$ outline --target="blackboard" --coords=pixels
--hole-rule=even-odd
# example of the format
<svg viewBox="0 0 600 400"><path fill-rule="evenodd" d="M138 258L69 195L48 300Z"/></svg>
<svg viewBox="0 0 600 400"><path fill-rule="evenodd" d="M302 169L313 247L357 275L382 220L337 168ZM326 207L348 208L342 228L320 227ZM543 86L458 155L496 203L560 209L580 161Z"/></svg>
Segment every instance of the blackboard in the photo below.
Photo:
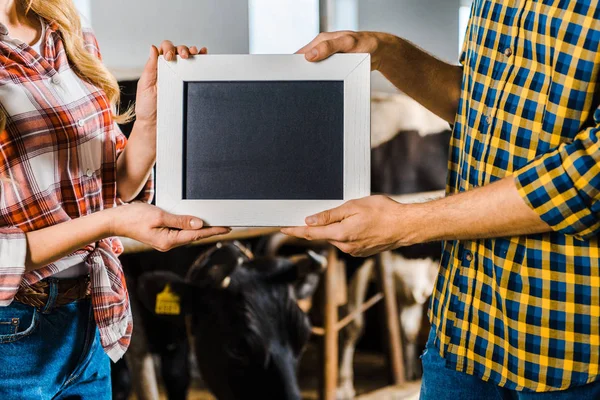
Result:
<svg viewBox="0 0 600 400"><path fill-rule="evenodd" d="M189 81L184 83L183 98L183 133L182 200L340 200L344 198L344 81Z"/></svg>

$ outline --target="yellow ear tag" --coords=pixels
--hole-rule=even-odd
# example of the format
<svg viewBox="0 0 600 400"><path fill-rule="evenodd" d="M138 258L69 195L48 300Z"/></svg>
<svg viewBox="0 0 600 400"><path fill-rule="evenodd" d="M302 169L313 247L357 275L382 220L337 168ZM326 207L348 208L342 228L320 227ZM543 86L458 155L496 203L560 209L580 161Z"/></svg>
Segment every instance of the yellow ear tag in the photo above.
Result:
<svg viewBox="0 0 600 400"><path fill-rule="evenodd" d="M171 291L170 285L168 283L162 292L158 293L156 299L155 313L159 315L178 315L181 313L180 306L180 297Z"/></svg>

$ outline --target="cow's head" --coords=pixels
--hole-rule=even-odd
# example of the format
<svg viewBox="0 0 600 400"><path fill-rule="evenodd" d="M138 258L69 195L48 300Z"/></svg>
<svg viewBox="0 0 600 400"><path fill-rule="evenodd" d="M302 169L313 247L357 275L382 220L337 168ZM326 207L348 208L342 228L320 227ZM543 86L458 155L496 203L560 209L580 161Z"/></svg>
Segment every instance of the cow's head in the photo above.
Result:
<svg viewBox="0 0 600 400"><path fill-rule="evenodd" d="M212 392L220 399L260 398L265 399L300 399L300 394L296 378L297 362L310 336L311 326L307 317L296 304L299 295L311 295L305 282L310 282L313 275L320 273L325 266L325 258L313 252L289 258L275 257L254 258L241 246L235 243L220 244L209 250L194 263L185 279L168 272L153 272L141 276L139 292L145 305L151 309L160 311L162 306L156 302L157 296L165 296L178 302L178 312L189 316L188 324L202 376Z"/></svg>

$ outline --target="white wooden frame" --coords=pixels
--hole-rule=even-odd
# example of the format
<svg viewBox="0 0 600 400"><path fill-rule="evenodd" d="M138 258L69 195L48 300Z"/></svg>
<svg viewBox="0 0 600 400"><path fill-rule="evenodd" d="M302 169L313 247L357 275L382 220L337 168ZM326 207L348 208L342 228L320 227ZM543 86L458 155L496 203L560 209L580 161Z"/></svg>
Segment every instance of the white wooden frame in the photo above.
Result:
<svg viewBox="0 0 600 400"><path fill-rule="evenodd" d="M224 55L198 56L185 60L167 61L160 56L158 70L158 87L156 205L172 213L199 216L210 226L238 226L251 227L274 226L302 226L306 216L338 206L348 200L368 196L370 192L370 54L338 54L322 62L308 63L302 55ZM197 81L344 81L344 169L343 200L183 200L182 182L183 168L183 104L184 82Z"/></svg>

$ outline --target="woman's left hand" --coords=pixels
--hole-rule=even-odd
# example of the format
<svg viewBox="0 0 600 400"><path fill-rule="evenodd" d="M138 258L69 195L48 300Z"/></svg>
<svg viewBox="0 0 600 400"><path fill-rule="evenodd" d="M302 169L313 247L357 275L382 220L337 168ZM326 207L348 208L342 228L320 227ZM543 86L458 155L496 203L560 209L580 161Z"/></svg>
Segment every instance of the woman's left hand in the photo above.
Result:
<svg viewBox="0 0 600 400"><path fill-rule="evenodd" d="M207 49L204 47L199 50L196 46L189 47L182 45L176 46L170 41L166 40L161 43L159 47L151 46L150 55L138 83L135 109L136 117L136 121L145 125L155 128L156 124L157 104L157 76L158 56L163 54L167 61L175 61L177 55L184 59L201 54L207 54Z"/></svg>

